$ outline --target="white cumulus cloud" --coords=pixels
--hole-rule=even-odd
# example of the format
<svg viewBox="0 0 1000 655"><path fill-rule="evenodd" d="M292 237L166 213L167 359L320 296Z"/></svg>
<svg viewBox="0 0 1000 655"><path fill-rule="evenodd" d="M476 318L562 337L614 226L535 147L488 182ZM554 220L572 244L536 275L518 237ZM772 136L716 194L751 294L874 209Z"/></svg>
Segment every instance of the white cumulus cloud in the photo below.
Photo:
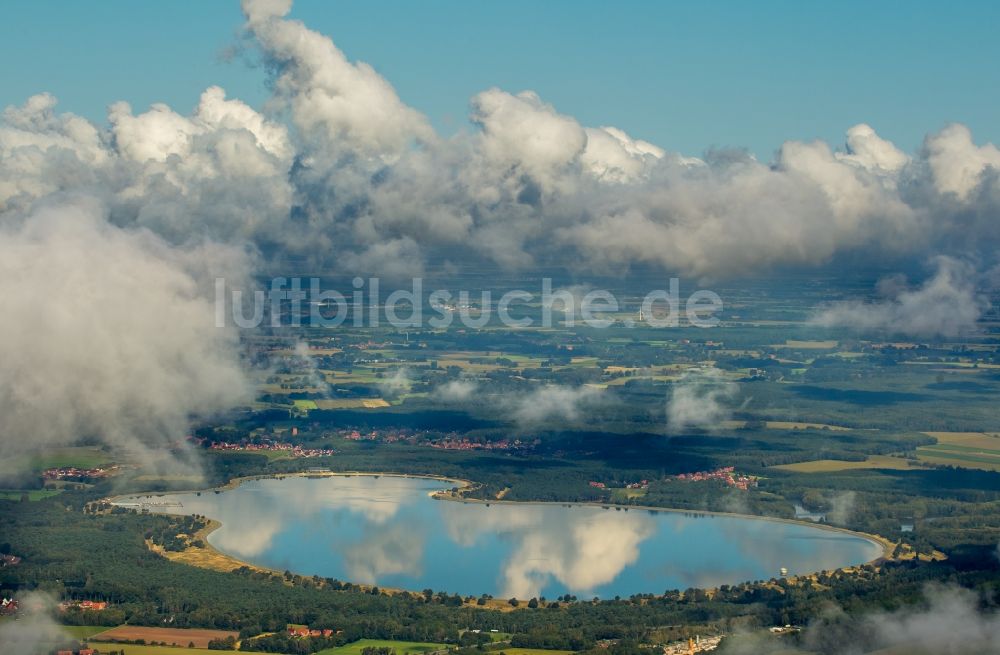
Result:
<svg viewBox="0 0 1000 655"><path fill-rule="evenodd" d="M954 258L940 257L935 260L936 272L918 287L911 287L898 277L888 278L878 286L885 297L875 302L848 301L830 304L819 310L811 319L812 324L828 327L844 327L861 332L876 331L922 338L939 337L950 337L972 332L976 329L976 323L988 305L988 301L977 289L977 276L971 264Z"/></svg>

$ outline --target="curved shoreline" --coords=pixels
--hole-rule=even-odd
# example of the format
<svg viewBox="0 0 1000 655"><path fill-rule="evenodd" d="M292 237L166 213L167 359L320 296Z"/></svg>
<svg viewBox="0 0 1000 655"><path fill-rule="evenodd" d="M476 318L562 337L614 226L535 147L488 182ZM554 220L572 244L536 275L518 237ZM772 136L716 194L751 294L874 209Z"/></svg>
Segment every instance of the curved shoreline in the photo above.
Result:
<svg viewBox="0 0 1000 655"><path fill-rule="evenodd" d="M449 489L439 489L427 493L432 499L472 504L490 505L497 504L549 506L558 505L566 507L581 506L607 509L618 508L627 511L631 509L692 515L701 515L767 521L815 528L843 534L864 540L881 548L881 555L868 561L837 569L844 570L876 563L890 558L895 544L881 536L855 531L845 528L796 519L704 510L659 507L647 505L628 505L590 501L546 501L488 500L468 498L453 494ZM105 499L114 505L119 499L146 497L153 498L194 493L220 492L237 488L245 482L292 477L313 478L342 477L392 477L408 479L429 480L451 484L461 490L473 489L478 483L469 480L429 474L357 471L334 472L330 471L312 472L297 472L237 477L220 486L205 489L119 495ZM219 550L208 541L208 535L222 527L221 521L207 517L208 525L196 534L205 543L204 549L210 557L234 564L233 568L244 566L253 570L279 575L283 572L242 560ZM184 560L189 558L170 558L164 553L159 553L164 557L194 566L200 566ZM792 578L813 575L819 571L813 571L787 577ZM398 593L404 590L378 586L391 593ZM219 571L229 572L233 569L214 568ZM358 584L363 588L369 588L373 585Z"/></svg>
<svg viewBox="0 0 1000 655"><path fill-rule="evenodd" d="M877 562L883 559L889 559L896 544L880 536L822 523L788 518L715 511L664 507L648 505L626 505L618 503L609 503L594 501L552 501L485 500L459 497L451 495L444 495L434 491L434 499L474 504L491 505L496 504L531 505L552 505L594 507L607 509L620 508L625 511L632 509L656 512L714 516L765 521L816 528L833 532L837 532L868 541L882 550L881 556L853 566L860 566Z"/></svg>
<svg viewBox="0 0 1000 655"><path fill-rule="evenodd" d="M474 487L478 483L468 480L431 474L419 474L384 472L352 471L296 471L296 472L265 474L232 478L226 483L219 486L200 489L190 489L155 492L137 492L110 496L102 500L115 504L123 499L144 497L153 498L167 497L175 495L198 493L220 492L234 489L246 482L271 479L283 479L289 477L322 478L327 477L393 477L415 479L424 479L452 483L463 489ZM436 494L446 490L431 491L431 495Z"/></svg>

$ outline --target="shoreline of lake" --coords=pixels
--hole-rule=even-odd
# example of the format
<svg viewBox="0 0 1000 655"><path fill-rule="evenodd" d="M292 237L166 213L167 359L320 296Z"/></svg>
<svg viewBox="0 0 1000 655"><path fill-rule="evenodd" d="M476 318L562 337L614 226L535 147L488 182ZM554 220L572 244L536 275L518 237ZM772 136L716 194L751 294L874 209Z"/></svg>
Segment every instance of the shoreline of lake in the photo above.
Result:
<svg viewBox="0 0 1000 655"><path fill-rule="evenodd" d="M553 506L601 508L610 511L625 511L634 510L692 516L715 516L746 520L760 520L802 527L816 528L860 539L878 547L881 555L865 562L834 569L843 571L879 562L890 558L895 544L880 536L829 525L795 519L703 510L585 501L570 502L556 501L485 500L463 497L448 489L437 489L427 492L431 499L469 504L549 507ZM464 490L476 487L478 483L468 480L431 474L355 471L336 472L330 471L303 471L288 473L235 477L223 485L205 489L119 495L105 500L114 504L123 498L159 498L182 494L220 493L236 489L246 482L273 479L298 478L313 479L342 477L395 478L436 481ZM194 535L203 541L204 548L188 548L171 557L165 552L159 553L171 560L222 572L230 572L237 568L246 567L252 570L282 576L285 572L248 562L220 550L208 542L208 536L223 526L222 521L206 517L209 523ZM351 583L366 591L376 586L392 594L413 591L378 585ZM807 577L821 571L808 571L790 577ZM169 512L153 512L164 514Z"/></svg>
<svg viewBox="0 0 1000 655"><path fill-rule="evenodd" d="M716 511L661 507L649 505L610 503L595 501L555 501L509 500L504 499L490 500L467 498L451 495L444 495L440 492L432 492L431 496L438 500L488 505L497 504L550 506L559 505L566 507L580 506L607 509L636 510L693 515L717 516L744 519L760 520L786 524L811 527L844 534L866 540L882 549L882 556L857 565L872 564L881 560L890 558L896 544L881 536L816 522L789 518Z"/></svg>

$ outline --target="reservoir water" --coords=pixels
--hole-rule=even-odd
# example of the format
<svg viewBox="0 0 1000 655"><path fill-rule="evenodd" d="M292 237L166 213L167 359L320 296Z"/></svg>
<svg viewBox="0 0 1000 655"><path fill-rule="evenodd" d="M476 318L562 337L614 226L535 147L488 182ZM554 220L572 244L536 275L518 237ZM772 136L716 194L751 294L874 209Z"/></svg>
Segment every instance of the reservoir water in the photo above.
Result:
<svg viewBox="0 0 1000 655"><path fill-rule="evenodd" d="M804 525L732 516L535 503L464 503L431 498L430 493L451 485L430 479L359 475L249 480L230 490L177 494L151 500L171 504L153 510L207 516L223 523L207 539L216 549L244 561L277 570L417 591L427 588L465 595L491 594L504 598L556 597L570 592L581 598L625 596L778 577L781 567L792 574L834 569L870 561L882 553L875 542L850 534Z"/></svg>

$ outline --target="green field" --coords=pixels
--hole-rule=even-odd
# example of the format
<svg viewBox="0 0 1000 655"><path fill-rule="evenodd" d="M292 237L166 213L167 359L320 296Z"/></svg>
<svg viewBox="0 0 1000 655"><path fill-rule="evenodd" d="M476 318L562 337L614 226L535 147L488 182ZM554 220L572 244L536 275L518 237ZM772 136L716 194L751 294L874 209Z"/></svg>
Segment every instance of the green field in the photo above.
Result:
<svg viewBox="0 0 1000 655"><path fill-rule="evenodd" d="M969 455L947 451L939 451L923 448L917 450L920 461L934 464L994 471L1000 471L1000 457L985 455Z"/></svg>
<svg viewBox="0 0 1000 655"><path fill-rule="evenodd" d="M57 495L63 491L62 489L34 489L30 490L0 490L0 499L9 500L20 500L23 494L28 494L28 501L35 501Z"/></svg>
<svg viewBox="0 0 1000 655"><path fill-rule="evenodd" d="M361 655L362 650L367 647L388 647L394 649L397 655L417 655L451 648L451 646L444 644L368 639L362 639L343 646L319 651L319 655Z"/></svg>
<svg viewBox="0 0 1000 655"><path fill-rule="evenodd" d="M204 479L201 475L195 474L143 474L135 477L134 480L144 482L154 481L169 482L197 482Z"/></svg>
<svg viewBox="0 0 1000 655"><path fill-rule="evenodd" d="M116 643L112 642L99 642L91 641L87 643L92 647L102 652L113 651L123 651L125 655L205 655L222 652L217 650L166 646L137 645Z"/></svg>
<svg viewBox="0 0 1000 655"><path fill-rule="evenodd" d="M294 400L294 404L297 409L304 410L315 410L318 408L316 402L312 400L302 399Z"/></svg>
<svg viewBox="0 0 1000 655"><path fill-rule="evenodd" d="M61 626L62 630L68 633L77 639L86 639L96 634L109 630L112 626Z"/></svg>
<svg viewBox="0 0 1000 655"><path fill-rule="evenodd" d="M97 447L86 446L68 447L51 449L43 454L39 454L30 458L29 466L34 470L41 471L51 468L69 467L88 468L93 468L112 463L110 455Z"/></svg>
<svg viewBox="0 0 1000 655"><path fill-rule="evenodd" d="M324 399L315 401L316 407L323 410L360 408L373 409L389 406L389 403L380 398L341 398L337 399Z"/></svg>
<svg viewBox="0 0 1000 655"><path fill-rule="evenodd" d="M1000 456L1000 450L996 449L985 449L973 446L966 446L951 444L936 444L934 445L924 446L920 447L920 450L940 452L949 452L970 453L982 455Z"/></svg>
<svg viewBox="0 0 1000 655"><path fill-rule="evenodd" d="M820 473L864 469L877 469L908 470L918 465L915 462L912 466L909 459L879 455L873 455L862 461L826 460L815 460L775 466L773 468L804 473Z"/></svg>
<svg viewBox="0 0 1000 655"><path fill-rule="evenodd" d="M768 429L785 430L817 430L850 431L851 428L835 425L797 421L766 421L763 426ZM723 427L730 429L742 429L746 428L747 421L728 420L722 423Z"/></svg>
<svg viewBox="0 0 1000 655"><path fill-rule="evenodd" d="M932 464L945 465L986 470L1000 471L1000 438L992 434L971 432L927 432L938 440L936 444L917 448L917 454L920 460Z"/></svg>
<svg viewBox="0 0 1000 655"><path fill-rule="evenodd" d="M613 488L615 489L611 489L611 497L613 501L620 502L626 502L633 499L640 498L646 495L647 490L643 489Z"/></svg>
<svg viewBox="0 0 1000 655"><path fill-rule="evenodd" d="M352 383L365 384L377 383L378 379L374 370L370 368L361 366L355 366L350 373L345 371L323 370L322 372L325 376L327 382L331 384L348 384Z"/></svg>
<svg viewBox="0 0 1000 655"><path fill-rule="evenodd" d="M508 655L570 655L574 651L560 650L552 650L528 648L504 648L496 652L501 653L505 653Z"/></svg>

